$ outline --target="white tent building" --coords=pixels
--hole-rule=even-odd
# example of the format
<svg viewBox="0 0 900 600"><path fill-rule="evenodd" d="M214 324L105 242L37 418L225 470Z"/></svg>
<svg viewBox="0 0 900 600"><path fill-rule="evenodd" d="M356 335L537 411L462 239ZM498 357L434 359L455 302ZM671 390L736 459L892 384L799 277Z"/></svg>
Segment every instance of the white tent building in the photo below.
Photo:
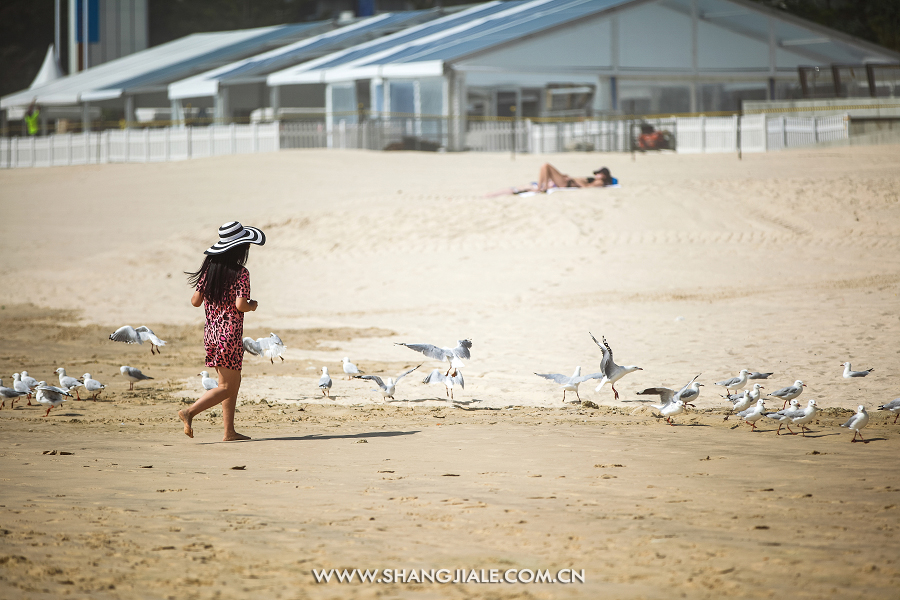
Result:
<svg viewBox="0 0 900 600"><path fill-rule="evenodd" d="M419 120L438 115L437 127L416 129L418 134L454 149L462 149L467 117L517 115L523 117L594 115L603 113L648 114L735 110L742 100L788 99L797 95L798 66L899 62L900 54L745 0L535 0L490 3L369 44L268 75L268 85L288 87L325 83L329 127L340 121L351 124L360 101L375 115L413 114Z"/></svg>
<svg viewBox="0 0 900 600"><path fill-rule="evenodd" d="M269 107L270 118L276 117L280 101L280 88L267 88L265 79L270 73L357 45L439 17L442 13L436 9L382 14L360 20L245 59L239 60L170 84L167 95L173 104L191 102L196 105L198 101L215 103L216 118L224 120L247 116L255 109ZM286 99L294 107L320 110L324 105L324 84L315 89L292 90L300 93Z"/></svg>

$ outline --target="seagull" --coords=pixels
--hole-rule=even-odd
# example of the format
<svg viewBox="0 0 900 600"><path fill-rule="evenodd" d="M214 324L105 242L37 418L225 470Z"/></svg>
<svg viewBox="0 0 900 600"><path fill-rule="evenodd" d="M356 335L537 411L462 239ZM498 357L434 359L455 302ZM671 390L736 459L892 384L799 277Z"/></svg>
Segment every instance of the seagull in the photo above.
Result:
<svg viewBox="0 0 900 600"><path fill-rule="evenodd" d="M427 384L442 383L446 386L446 392L451 401L453 400L453 387L458 386L464 390L464 381L462 373L458 368L451 367L452 375L443 373L438 369L434 369L422 382Z"/></svg>
<svg viewBox="0 0 900 600"><path fill-rule="evenodd" d="M752 402L749 391L745 390L734 400L729 400L733 402L732 414L736 413L740 414L742 411L746 410L751 406ZM727 415L723 420L727 421L730 415Z"/></svg>
<svg viewBox="0 0 900 600"><path fill-rule="evenodd" d="M99 395L105 387L105 385L100 383L98 380L92 379L90 373L85 373L83 376L84 386L87 392L93 393L92 399L96 400Z"/></svg>
<svg viewBox="0 0 900 600"><path fill-rule="evenodd" d="M389 398L393 400L396 387L397 384L402 378L416 370L421 366L421 364L398 375L395 379L388 376L386 384L379 376L371 375L356 375L354 378L374 381L379 387L383 398ZM345 359L345 372L347 363ZM379 391L376 388L371 391Z"/></svg>
<svg viewBox="0 0 900 600"><path fill-rule="evenodd" d="M761 392L760 391L764 387L759 384L754 384L752 389L748 391L748 395L752 402L756 402L760 397Z"/></svg>
<svg viewBox="0 0 900 600"><path fill-rule="evenodd" d="M751 425L751 431L755 430L755 424L763 415L765 408L764 403L764 399L760 398L754 406L738 413L738 416Z"/></svg>
<svg viewBox="0 0 900 600"><path fill-rule="evenodd" d="M700 392L699 387L704 385L704 384L694 381L681 390L678 395L678 399L684 401L686 405L690 405L690 402L696 401Z"/></svg>
<svg viewBox="0 0 900 600"><path fill-rule="evenodd" d="M801 433L805 438L805 431L809 429L805 425L813 420L818 409L814 399L810 399L806 408L802 410L802 414L791 418L791 422L796 425L801 425Z"/></svg>
<svg viewBox="0 0 900 600"><path fill-rule="evenodd" d="M852 378L865 377L874 370L873 368L861 371L855 371L851 370L851 362L845 362L840 365L844 367L843 378L847 379Z"/></svg>
<svg viewBox="0 0 900 600"><path fill-rule="evenodd" d="M658 395L662 404L666 405L677 400L682 400L687 405L699 396L699 387L703 385L695 380L700 376L697 375L677 392L675 390L663 387L646 388L646 389L636 394L641 395ZM638 400L638 402L650 402L653 400Z"/></svg>
<svg viewBox="0 0 900 600"><path fill-rule="evenodd" d="M748 380L752 380L769 379L767 378L775 373L768 372L770 373L756 372L750 372L748 376Z"/></svg>
<svg viewBox="0 0 900 600"><path fill-rule="evenodd" d="M34 386L30 386L21 380L21 375L18 373L13 373L13 389L20 392L24 392L30 401L31 395L31 391Z"/></svg>
<svg viewBox="0 0 900 600"><path fill-rule="evenodd" d="M159 346L166 345L167 342L157 337L152 330L145 326L140 326L136 328L126 325L119 328L109 336L110 340L122 342L130 344L142 344L146 341L149 341L151 345L151 354L160 353Z"/></svg>
<svg viewBox="0 0 900 600"><path fill-rule="evenodd" d="M38 380L33 377L28 377L28 371L22 371L21 375L19 375L19 380L26 385L27 385L29 390L33 393L38 384ZM33 394L29 394L25 397L28 401L28 406L32 406L31 401L31 395ZM13 383L13 389L19 389L19 387ZM13 374L13 379L15 379L15 374Z"/></svg>
<svg viewBox="0 0 900 600"><path fill-rule="evenodd" d="M29 376L27 372L23 370L21 373L21 381L32 389L36 388L39 383L35 378Z"/></svg>
<svg viewBox="0 0 900 600"><path fill-rule="evenodd" d="M46 385L46 382L40 381L36 389L36 398L38 403L49 406L48 407L44 417L48 416L51 409L59 405L68 398L72 398L67 390L58 387Z"/></svg>
<svg viewBox="0 0 900 600"><path fill-rule="evenodd" d="M895 413L894 425L896 424L898 416L900 418L900 397L885 404L879 406L877 410L887 410L891 412Z"/></svg>
<svg viewBox="0 0 900 600"><path fill-rule="evenodd" d="M325 396L330 397L330 389L332 386L332 380L328 373L328 367L322 367L322 375L320 378L318 386L322 391L324 397Z"/></svg>
<svg viewBox="0 0 900 600"><path fill-rule="evenodd" d="M145 376L139 369L128 366L121 366L120 371L123 376L130 381L130 390L134 390L134 384L139 381L153 379L153 377Z"/></svg>
<svg viewBox="0 0 900 600"><path fill-rule="evenodd" d="M350 362L348 357L343 357L342 361L343 365L343 369L344 373L348 375L348 380L355 375L360 375L361 373L356 365ZM380 382L379 385L383 385Z"/></svg>
<svg viewBox="0 0 900 600"><path fill-rule="evenodd" d="M571 377L560 374L546 374L534 373L538 376L555 382L563 387L563 402L565 402L565 397L566 391L574 391L580 403L580 397L578 393L578 386L582 383L590 379L601 379L604 373L595 373L581 377L581 367L578 366Z"/></svg>
<svg viewBox="0 0 900 600"><path fill-rule="evenodd" d="M26 392L17 390L12 388L2 387L2 379L0 379L0 401L0 410L5 406L5 401L10 398L11 402L11 408L13 408L16 400L20 397L26 395Z"/></svg>
<svg viewBox="0 0 900 600"><path fill-rule="evenodd" d="M767 395L784 400L783 407L784 408L790 400L797 398L802 393L803 389L807 385L800 380L796 380L792 386L784 387Z"/></svg>
<svg viewBox="0 0 900 600"><path fill-rule="evenodd" d="M60 367L54 372L58 375L60 387L67 391L71 391L74 389L76 392L76 400L81 400L77 388L84 385L82 381L73 377L67 376L64 368Z"/></svg>
<svg viewBox="0 0 900 600"><path fill-rule="evenodd" d="M429 344L419 344L395 343L421 353L430 358L443 362L449 360L450 364L450 368L447 372L448 376L451 370L461 368L465 366L461 359L469 359L472 345L471 339L459 340L456 348L442 348Z"/></svg>
<svg viewBox="0 0 900 600"><path fill-rule="evenodd" d="M716 382L716 385L722 386L726 388L726 391L730 391L731 389L740 390L746 386L749 376L749 370L743 368L737 377L733 377L722 381Z"/></svg>
<svg viewBox="0 0 900 600"><path fill-rule="evenodd" d="M594 391L599 392L605 383L609 382L614 392L614 398L618 401L619 395L614 386L615 382L628 374L637 370L644 370L634 365L624 366L615 365L613 358L613 353L604 336L602 344L589 332L593 340L601 349L603 353L603 357L601 361L601 372L605 375Z"/></svg>
<svg viewBox="0 0 900 600"><path fill-rule="evenodd" d="M674 400L670 402L661 404L651 404L652 407L658 409L660 412L661 416L666 417L666 422L673 426L674 426L674 422L670 418L674 416L683 413L685 409L685 403L681 400Z"/></svg>
<svg viewBox="0 0 900 600"><path fill-rule="evenodd" d="M208 371L203 371L197 375L201 377L201 383L205 390L209 390L214 389L219 386L217 380L210 377Z"/></svg>
<svg viewBox="0 0 900 600"><path fill-rule="evenodd" d="M841 427L846 427L854 431L854 436L851 442L856 442L856 435L859 434L861 441L866 442L863 438L860 430L864 428L868 424L869 416L864 406L860 405L856 414L852 416L849 420L842 424Z"/></svg>
<svg viewBox="0 0 900 600"><path fill-rule="evenodd" d="M274 364L274 358L278 357L284 362L283 354L285 347L280 337L274 333L270 333L269 337L254 340L249 337L243 337L243 346L245 351L257 356L261 356L269 358L271 363Z"/></svg>
<svg viewBox="0 0 900 600"><path fill-rule="evenodd" d="M793 417L803 415L803 411L799 407L799 402L795 399L790 400L790 408L785 409L775 412L764 413L763 416L779 422L779 427L775 434L780 435L780 430L782 426L786 426L789 432L792 434L794 433L789 426L790 421Z"/></svg>

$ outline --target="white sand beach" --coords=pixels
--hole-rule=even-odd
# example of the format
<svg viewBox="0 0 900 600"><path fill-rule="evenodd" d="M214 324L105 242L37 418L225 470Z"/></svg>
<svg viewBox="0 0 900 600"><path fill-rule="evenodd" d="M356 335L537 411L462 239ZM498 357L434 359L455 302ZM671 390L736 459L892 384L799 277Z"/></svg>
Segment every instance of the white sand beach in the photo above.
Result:
<svg viewBox="0 0 900 600"><path fill-rule="evenodd" d="M900 579L898 529L900 424L876 407L900 395L900 147L825 148L751 155L600 154L510 155L301 150L158 164L123 164L0 171L0 376L8 387L15 371L53 382L60 365L72 376L88 372L107 385L99 402L67 402L44 418L40 405L0 410L0 472L5 484L0 515L0 596L7 598L594 598L895 598ZM175 411L201 394L203 313L191 307L184 272L196 270L220 223L235 220L264 229L268 242L250 252L251 289L260 309L246 316L245 333L257 338L276 332L286 344L285 363L245 356L237 429L254 441L223 444L220 408L195 420L195 439L183 436ZM807 435L778 435L768 419L755 432L727 415L717 382L744 368L771 373L764 394L802 379L808 386L798 400L814 399L822 409ZM311 569L584 569L586 582L571 584L316 583ZM485 194L532 180L545 160L576 176L607 165L622 187L523 197ZM597 372L602 354L587 332L607 338L618 364L643 367L615 384L620 397L588 380L578 394L600 408L562 402L562 388L533 373ZM439 364L395 343L452 345L465 337L474 342L454 404L420 380ZM667 426L635 393L650 386L680 387L698 374L704 386L695 407ZM394 402L385 402L369 381L347 380L340 367L345 355L367 373L387 377L425 363L400 383ZM168 343L159 354L106 339L123 324L149 326ZM849 443L853 433L839 427L860 405L869 409L868 443ZM126 363L155 378L130 391L118 368ZM316 385L322 365L333 374L332 398L324 398ZM842 362L873 371L867 378L843 380Z"/></svg>

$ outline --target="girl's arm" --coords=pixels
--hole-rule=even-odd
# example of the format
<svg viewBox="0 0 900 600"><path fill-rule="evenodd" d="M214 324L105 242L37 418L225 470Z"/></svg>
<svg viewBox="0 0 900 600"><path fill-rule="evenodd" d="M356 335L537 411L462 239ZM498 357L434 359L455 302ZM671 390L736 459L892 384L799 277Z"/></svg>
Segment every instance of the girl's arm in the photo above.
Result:
<svg viewBox="0 0 900 600"><path fill-rule="evenodd" d="M202 304L204 299L201 291L197 290L192 296L191 301L192 306L196 307L200 307Z"/></svg>
<svg viewBox="0 0 900 600"><path fill-rule="evenodd" d="M235 305L240 312L244 313L257 310L258 302L254 300L249 300L239 296L236 298Z"/></svg>

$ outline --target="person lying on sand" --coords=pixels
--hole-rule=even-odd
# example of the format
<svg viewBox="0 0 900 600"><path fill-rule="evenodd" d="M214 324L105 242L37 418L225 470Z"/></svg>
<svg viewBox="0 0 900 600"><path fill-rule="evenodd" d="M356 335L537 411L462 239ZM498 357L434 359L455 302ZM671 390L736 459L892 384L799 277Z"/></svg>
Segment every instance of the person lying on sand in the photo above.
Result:
<svg viewBox="0 0 900 600"><path fill-rule="evenodd" d="M609 169L605 167L599 168L593 172L593 176L583 177L570 177L548 163L544 163L540 168L538 180L526 186L513 188L502 193L518 194L528 192L534 192L545 193L553 187L566 188L599 187L603 187L618 184L617 180L611 176Z"/></svg>

